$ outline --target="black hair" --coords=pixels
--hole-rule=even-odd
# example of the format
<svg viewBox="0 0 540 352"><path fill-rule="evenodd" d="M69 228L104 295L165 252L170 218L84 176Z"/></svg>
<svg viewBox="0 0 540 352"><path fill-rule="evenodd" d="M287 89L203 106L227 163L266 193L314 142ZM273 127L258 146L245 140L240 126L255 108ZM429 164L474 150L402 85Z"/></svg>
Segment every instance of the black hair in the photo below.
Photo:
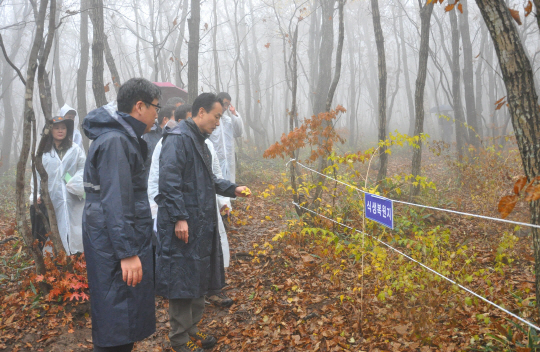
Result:
<svg viewBox="0 0 540 352"><path fill-rule="evenodd" d="M71 148L72 144L73 129L74 127L73 120L67 119L66 120L49 125L45 125L44 130L49 128L49 134L43 138L47 138L44 148L43 153L47 153L51 151L54 145L54 139L52 133L53 126L56 124L63 123L66 125L67 130L66 137L61 141L59 148L68 150L67 149Z"/></svg>
<svg viewBox="0 0 540 352"><path fill-rule="evenodd" d="M185 100L179 97L172 97L167 100L166 105L172 105L176 106L176 104L181 103L181 104L185 104Z"/></svg>
<svg viewBox="0 0 540 352"><path fill-rule="evenodd" d="M230 93L224 92L220 92L217 96L218 98L222 100L226 99L230 101L232 101L232 99L230 95L228 94Z"/></svg>
<svg viewBox="0 0 540 352"><path fill-rule="evenodd" d="M219 102L222 106L224 102L213 93L202 93L197 97L193 103L192 108L192 117L196 117L198 115L200 108L204 108L207 113L213 109L214 103Z"/></svg>
<svg viewBox="0 0 540 352"><path fill-rule="evenodd" d="M142 101L148 106L152 103L154 99L159 99L161 96L161 90L153 83L143 78L132 78L125 82L119 89L117 96L117 101L118 111L130 114L137 102Z"/></svg>
<svg viewBox="0 0 540 352"><path fill-rule="evenodd" d="M175 106L173 105L166 105L160 109L158 115L158 124L161 125L165 117L166 118L171 118L172 114L173 116L173 111L175 110Z"/></svg>
<svg viewBox="0 0 540 352"><path fill-rule="evenodd" d="M193 105L185 104L176 108L174 113L175 119L178 122L187 118L187 113L190 112L191 112L192 106Z"/></svg>

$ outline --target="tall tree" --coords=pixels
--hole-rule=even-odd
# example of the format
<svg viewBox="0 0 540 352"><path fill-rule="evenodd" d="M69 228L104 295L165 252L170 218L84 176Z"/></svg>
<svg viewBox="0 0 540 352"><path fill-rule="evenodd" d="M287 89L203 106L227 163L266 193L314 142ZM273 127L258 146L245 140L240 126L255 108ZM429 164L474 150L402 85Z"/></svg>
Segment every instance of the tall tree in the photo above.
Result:
<svg viewBox="0 0 540 352"><path fill-rule="evenodd" d="M401 48L403 61L404 71L405 84L409 116L409 129L408 134L413 136L415 123L414 104L412 94L409 72L408 59L407 51L406 49L407 45L405 41L405 33L403 23L403 10L401 6L399 8L399 24L400 30L399 30L401 42Z"/></svg>
<svg viewBox="0 0 540 352"><path fill-rule="evenodd" d="M188 20L189 39L188 48L188 99L189 103L192 103L198 95L198 62L200 39L199 27L200 27L200 0L191 0L191 16Z"/></svg>
<svg viewBox="0 0 540 352"><path fill-rule="evenodd" d="M466 140L465 118L464 115L461 97L461 85L459 51L460 50L459 43L460 36L458 26L456 13L454 9L449 15L451 26L451 41L452 59L451 63L452 75L452 93L453 99L454 121L456 136L456 141L458 156L458 160L461 161Z"/></svg>
<svg viewBox="0 0 540 352"><path fill-rule="evenodd" d="M415 91L415 126L414 135L421 137L424 127L424 93L426 80L429 49L430 26L430 22L434 7L433 3L429 4L422 4L419 0L421 25L421 31L418 72ZM413 148L412 169L412 175L415 177L420 175L422 154L422 142L420 137L419 142L419 148ZM419 193L420 187L411 184L410 195L412 201Z"/></svg>
<svg viewBox="0 0 540 352"><path fill-rule="evenodd" d="M3 135L1 139L0 152L0 176L9 169L12 151L14 130L14 118L12 101L13 83L16 78L13 68L20 73L19 69L15 66L8 56L15 58L18 53L21 46L18 40L13 40L9 56L7 55L7 51L3 52L5 53L2 71L2 91L1 96L4 113L4 118ZM23 26L14 33L16 38L19 38L22 34ZM23 13L27 16L30 8L27 4ZM0 34L0 45L4 51L5 47L2 38ZM20 80L24 85L24 80Z"/></svg>
<svg viewBox="0 0 540 352"><path fill-rule="evenodd" d="M474 86L473 58L468 15L468 0L463 0L459 3L462 5L463 14L459 16L459 21L463 50L463 60L464 64L463 75L464 90L466 107L467 122L473 130L469 129L469 135L468 142L476 147L479 147L480 141L476 136L476 134L482 136L481 126L478 122L476 107Z"/></svg>
<svg viewBox="0 0 540 352"><path fill-rule="evenodd" d="M92 60L92 87L96 104L99 107L107 104L107 100L105 94L105 89L103 77L104 67L104 42L105 38L104 29L104 17L103 0L90 0L91 2L90 16L93 26Z"/></svg>
<svg viewBox="0 0 540 352"><path fill-rule="evenodd" d="M219 66L219 62L217 48L217 32L218 28L217 15L217 0L213 0L213 18L212 41L212 45L214 65L215 83L215 90L219 93L221 90L220 85Z"/></svg>
<svg viewBox="0 0 540 352"><path fill-rule="evenodd" d="M50 5L49 22L48 31L45 44L40 51L38 70L38 83L40 102L42 111L45 118L45 125L38 149L36 153L32 155L33 167L39 173L41 198L47 210L49 226L49 237L53 245L54 254L66 253L59 233L54 206L50 197L48 183L48 174L42 162L42 158L49 134L52 133L52 99L51 86L46 69L48 58L52 47L57 26L55 21L56 13L56 0L51 0ZM37 191L36 174L34 172L34 189ZM36 137L36 124L33 120L33 132ZM34 204L37 204L37 192L34 193ZM38 207L36 212L41 213Z"/></svg>
<svg viewBox="0 0 540 352"><path fill-rule="evenodd" d="M326 102L332 78L332 56L334 45L333 17L335 0L320 0L322 13L322 17L320 34L320 39L318 78L315 91L315 98L313 104L313 113L317 115L322 112L326 112Z"/></svg>
<svg viewBox="0 0 540 352"><path fill-rule="evenodd" d="M121 82L118 70L117 70L113 54L109 45L107 36L104 35L103 40L105 56L105 59L111 75L113 83L116 92L117 94L120 86L121 86Z"/></svg>
<svg viewBox="0 0 540 352"><path fill-rule="evenodd" d="M379 4L378 0L371 0L372 12L372 16L374 28L378 59L378 78L379 82L378 101L378 138L380 142L386 140L386 124L387 120L386 115L387 95L386 97L387 81L387 73L384 40L381 23L379 9ZM380 166L377 178L377 182L386 179L388 159L387 148L383 146L379 149Z"/></svg>
<svg viewBox="0 0 540 352"><path fill-rule="evenodd" d="M540 176L540 131L540 111L538 107L538 97L535 87L533 70L524 48L513 20L504 0L475 0L478 6L490 33L497 54L507 93L507 98L513 126L525 173L529 181L534 181L536 177ZM536 301L540 303L540 232L538 228L532 228L535 259L536 291ZM540 199L530 202L531 222L536 225L540 225ZM540 305L536 305L539 310Z"/></svg>
<svg viewBox="0 0 540 352"><path fill-rule="evenodd" d="M89 51L90 47L88 37L88 6L89 0L81 0L80 25L80 61L77 73L77 109L80 116L79 123L80 125L75 128L81 128L83 119L87 114L87 101L86 97L87 85L86 83L89 59ZM83 146L87 151L89 146L89 141L83 133Z"/></svg>
<svg viewBox="0 0 540 352"><path fill-rule="evenodd" d="M359 47L354 40L354 32L350 25L349 30L347 37L348 50L349 62L349 76L350 80L349 85L349 101L348 105L349 125L349 143L352 148L356 148L357 143L356 136L356 116L357 112L356 103L357 96L356 85L356 78L357 72L355 58L355 48Z"/></svg>
<svg viewBox="0 0 540 352"><path fill-rule="evenodd" d="M24 113L22 131L22 144L19 159L17 164L16 183L16 223L17 231L21 234L26 245L29 249L35 262L36 270L37 274L45 274L46 270L42 253L38 247L34 242L33 236L28 222L25 192L26 166L30 152L31 137L32 131L32 123L35 119L35 114L33 106L33 98L38 57L39 51L43 41L44 28L48 2L47 0L42 0L39 4L39 9L36 16L36 28L32 44L28 61L25 83L25 92Z"/></svg>

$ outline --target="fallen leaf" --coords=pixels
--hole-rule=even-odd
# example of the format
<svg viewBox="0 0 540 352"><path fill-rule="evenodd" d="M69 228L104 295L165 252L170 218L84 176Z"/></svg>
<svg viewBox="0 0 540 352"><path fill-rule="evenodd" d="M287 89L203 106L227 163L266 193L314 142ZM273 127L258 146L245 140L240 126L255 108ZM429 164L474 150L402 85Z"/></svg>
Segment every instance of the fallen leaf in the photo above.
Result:
<svg viewBox="0 0 540 352"><path fill-rule="evenodd" d="M397 332L402 335L406 335L407 334L408 326L406 325L398 325L400 326L395 326L394 328L396 331Z"/></svg>

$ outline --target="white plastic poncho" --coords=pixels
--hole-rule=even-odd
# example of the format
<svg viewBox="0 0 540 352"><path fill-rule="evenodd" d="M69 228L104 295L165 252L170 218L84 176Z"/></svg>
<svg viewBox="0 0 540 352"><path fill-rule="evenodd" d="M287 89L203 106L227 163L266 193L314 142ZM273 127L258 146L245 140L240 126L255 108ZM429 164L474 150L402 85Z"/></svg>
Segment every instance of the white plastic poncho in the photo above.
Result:
<svg viewBox="0 0 540 352"><path fill-rule="evenodd" d="M243 124L240 114L236 112L238 116L233 115L229 110L226 110L221 117L220 124L214 131L209 138L212 143L213 143L215 151L219 160L224 179L226 179L234 183L236 182L235 142L235 138L241 137L243 133Z"/></svg>
<svg viewBox="0 0 540 352"><path fill-rule="evenodd" d="M64 117L69 111L75 111L74 126L73 139L73 143L77 144L80 148L84 151L82 136L79 130L79 117L77 111L73 108L65 104L58 112L58 116L60 116Z"/></svg>
<svg viewBox="0 0 540 352"><path fill-rule="evenodd" d="M43 154L43 165L48 175L48 184L49 192L55 211L59 231L65 251L69 255L83 252L82 233L82 219L85 201L84 196L83 176L86 157L82 149L74 143L61 160L53 147L49 152ZM31 185L30 203L33 203L33 199L34 187L32 178ZM38 173L38 190L40 190L40 179ZM39 192L36 197L41 197Z"/></svg>
<svg viewBox="0 0 540 352"><path fill-rule="evenodd" d="M154 231L156 231L157 226L156 226L158 207L154 199L159 194L159 159L162 147L162 139L160 139L155 148L152 157L149 175L147 191L153 219L154 219ZM226 204L230 210L231 206L229 198L217 195L217 210L218 228L220 235L221 242L224 261L224 267L229 267L230 259L230 251L226 232L220 212L220 209ZM212 170L217 178L223 178L221 167L212 143L207 138L206 143L212 155Z"/></svg>

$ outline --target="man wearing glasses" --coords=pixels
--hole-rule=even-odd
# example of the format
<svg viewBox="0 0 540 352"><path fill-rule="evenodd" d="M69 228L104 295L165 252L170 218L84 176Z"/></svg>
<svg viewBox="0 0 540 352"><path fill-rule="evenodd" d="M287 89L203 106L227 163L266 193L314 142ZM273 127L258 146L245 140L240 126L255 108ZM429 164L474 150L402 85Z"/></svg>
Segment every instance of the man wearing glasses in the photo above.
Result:
<svg viewBox="0 0 540 352"><path fill-rule="evenodd" d="M147 174L144 165L147 154L147 146L141 136L152 128L159 109L158 101L161 94L159 88L146 79L136 78L127 81L120 87L117 97L118 112L102 107L90 112L83 122L84 133L93 141L89 149L84 172L84 184L86 195L86 202L83 215L83 240L91 300L92 338L95 352L123 352L132 350L134 342L142 340L155 332L155 310L153 258L151 236L153 224L147 194Z"/></svg>

